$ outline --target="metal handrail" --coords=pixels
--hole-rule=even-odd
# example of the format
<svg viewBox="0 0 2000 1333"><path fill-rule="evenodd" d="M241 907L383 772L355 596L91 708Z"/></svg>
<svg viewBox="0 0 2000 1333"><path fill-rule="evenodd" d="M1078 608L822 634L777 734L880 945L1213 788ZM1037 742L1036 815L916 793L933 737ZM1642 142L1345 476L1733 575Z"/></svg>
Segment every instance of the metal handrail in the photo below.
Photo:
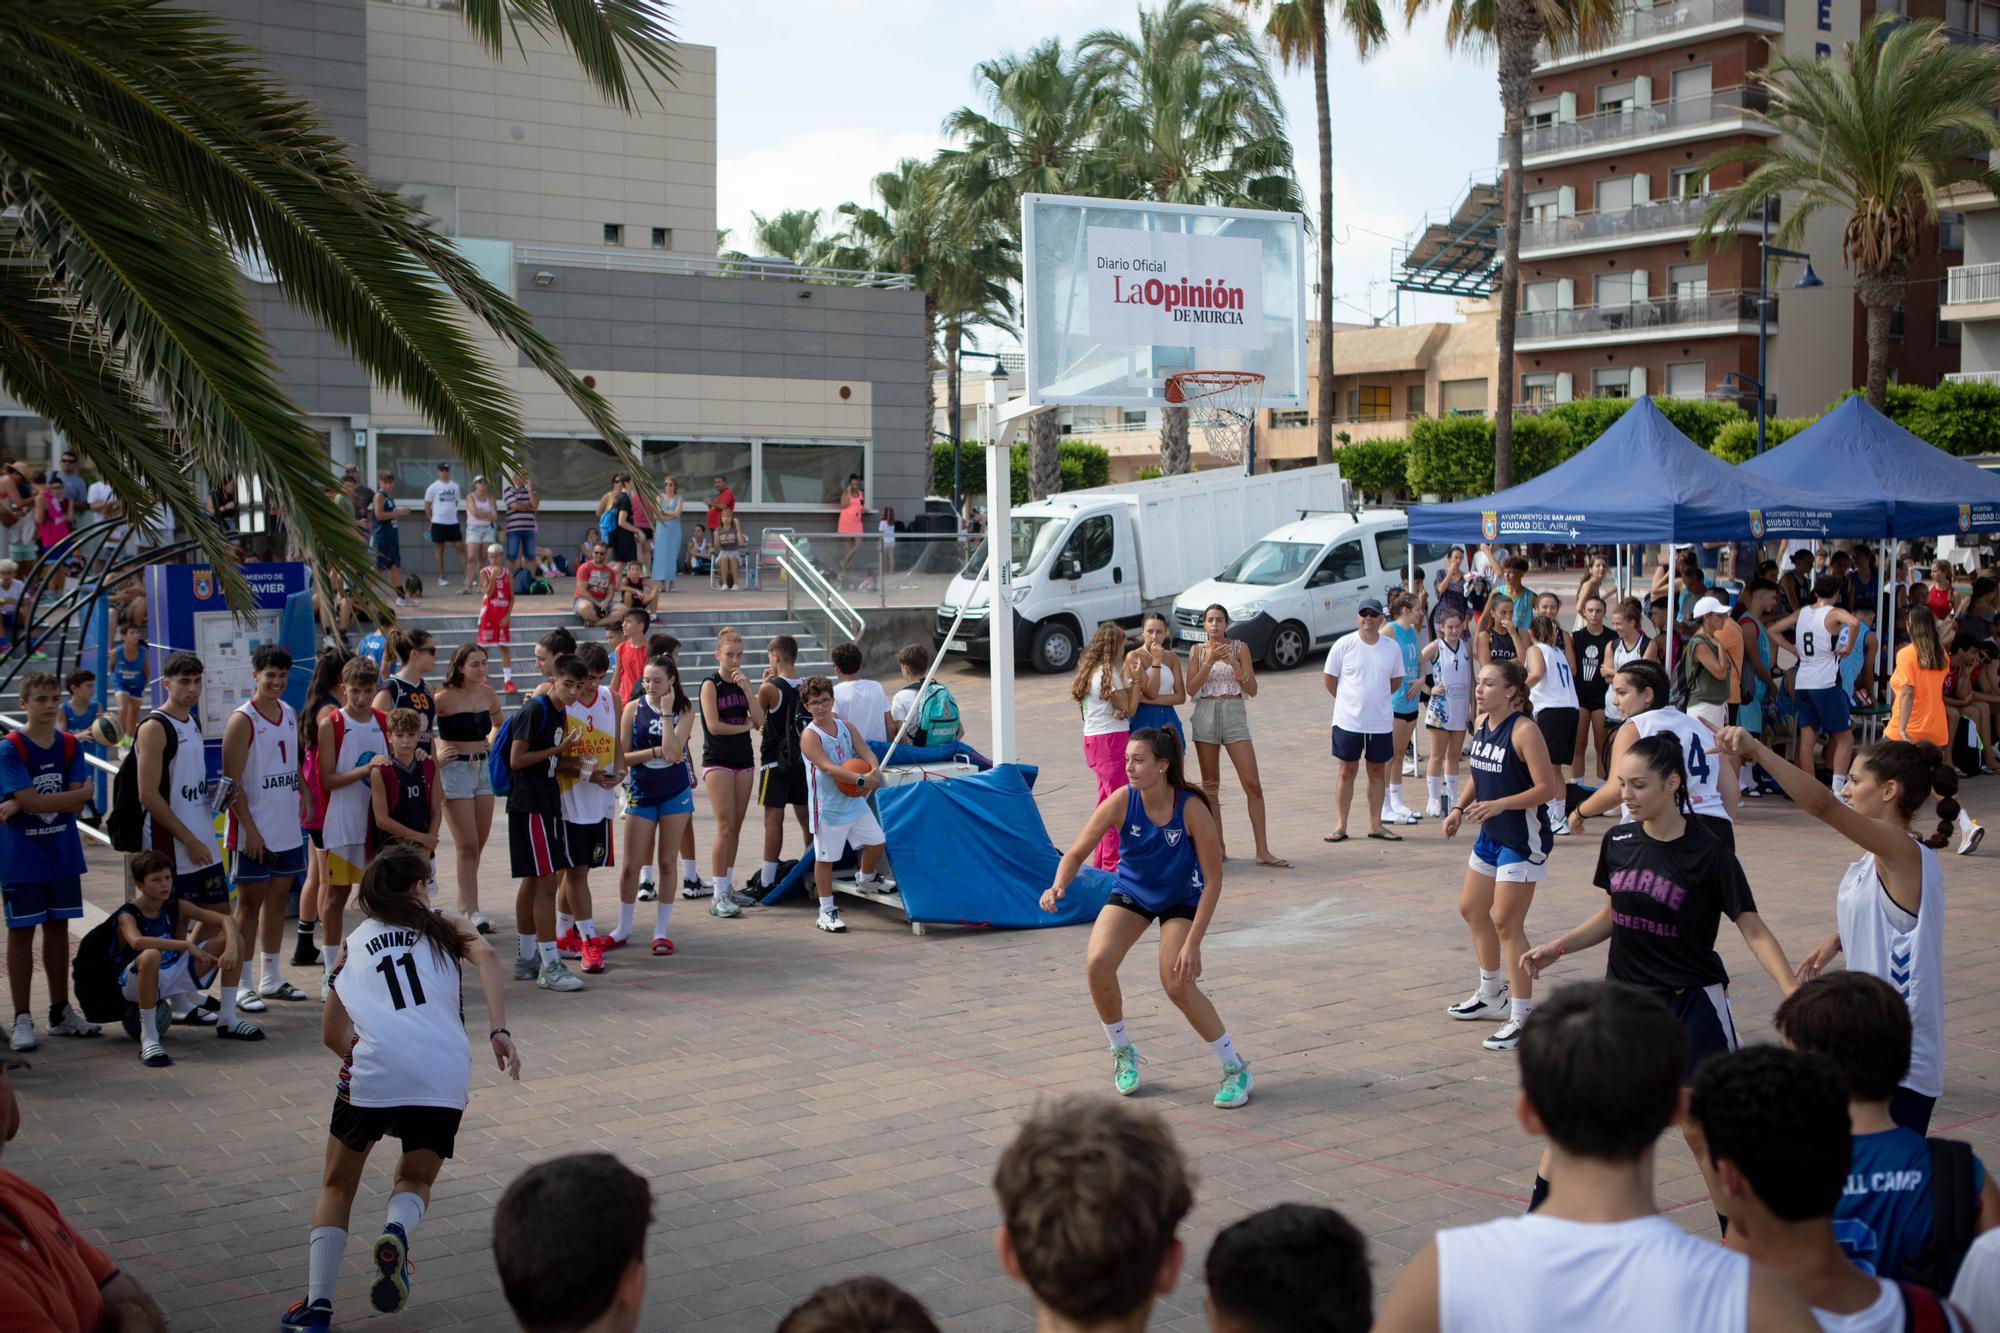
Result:
<svg viewBox="0 0 2000 1333"><path fill-rule="evenodd" d="M788 578L788 587L799 587L827 619L830 629L858 642L865 628L865 622L856 610L813 563L808 555L796 546L789 535L776 534L781 550L777 563Z"/></svg>
<svg viewBox="0 0 2000 1333"><path fill-rule="evenodd" d="M729 259L688 254L635 252L616 248L599 249L540 245L520 245L515 248L515 261L523 265L544 264L562 267L676 273L700 276L780 280L829 285L901 290L913 287L910 275L877 271L811 266L785 260L761 258Z"/></svg>

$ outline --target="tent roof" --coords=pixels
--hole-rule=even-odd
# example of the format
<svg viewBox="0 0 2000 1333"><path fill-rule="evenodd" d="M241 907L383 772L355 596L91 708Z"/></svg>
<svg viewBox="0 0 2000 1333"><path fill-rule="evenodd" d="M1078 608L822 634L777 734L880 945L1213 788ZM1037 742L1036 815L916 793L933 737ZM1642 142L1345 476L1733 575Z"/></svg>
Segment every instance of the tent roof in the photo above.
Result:
<svg viewBox="0 0 2000 1333"><path fill-rule="evenodd" d="M1696 446L1666 420L1649 398L1641 398L1592 444L1552 470L1497 495L1411 509L1410 538L1431 541L1527 541L1569 543L1726 541L1787 537L1878 536L1886 533L1888 505L1879 498L1838 498L1754 477Z"/></svg>
<svg viewBox="0 0 2000 1333"><path fill-rule="evenodd" d="M1741 471L1777 483L1809 486L1841 497L1886 498L1890 507L1890 536L1913 537L1958 532L2000 532L2000 478L1938 449L1896 424L1857 395L1848 398L1797 436L1739 466Z"/></svg>

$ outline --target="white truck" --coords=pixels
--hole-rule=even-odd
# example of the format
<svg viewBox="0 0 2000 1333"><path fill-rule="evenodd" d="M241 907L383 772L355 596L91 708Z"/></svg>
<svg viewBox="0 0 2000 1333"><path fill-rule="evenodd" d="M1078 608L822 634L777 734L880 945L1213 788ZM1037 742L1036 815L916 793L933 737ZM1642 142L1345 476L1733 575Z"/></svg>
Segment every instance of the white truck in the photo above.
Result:
<svg viewBox="0 0 2000 1333"><path fill-rule="evenodd" d="M1352 496L1336 464L1247 476L1232 468L1059 494L1012 508L1011 535L1014 641L1018 656L1043 673L1072 671L1082 646L1106 620L1136 630L1147 612L1169 613L1175 598L1188 587L1214 575L1264 533L1285 522L1351 508ZM936 616L937 648L982 659L990 655L988 584L978 577L987 555L984 541L949 587ZM946 637L961 607L969 607L956 636Z"/></svg>

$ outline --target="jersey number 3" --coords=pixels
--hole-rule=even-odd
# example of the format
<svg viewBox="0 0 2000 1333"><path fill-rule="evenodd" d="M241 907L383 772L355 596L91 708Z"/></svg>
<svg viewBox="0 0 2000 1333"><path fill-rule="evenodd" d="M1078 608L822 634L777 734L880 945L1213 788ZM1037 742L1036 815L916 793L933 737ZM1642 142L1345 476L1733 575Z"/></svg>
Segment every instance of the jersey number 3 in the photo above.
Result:
<svg viewBox="0 0 2000 1333"><path fill-rule="evenodd" d="M375 970L382 974L386 981L394 1008L399 1011L411 1005L422 1005L426 1000L413 955L409 953L382 957ZM410 994L406 997L402 983L397 974L399 963L407 979Z"/></svg>

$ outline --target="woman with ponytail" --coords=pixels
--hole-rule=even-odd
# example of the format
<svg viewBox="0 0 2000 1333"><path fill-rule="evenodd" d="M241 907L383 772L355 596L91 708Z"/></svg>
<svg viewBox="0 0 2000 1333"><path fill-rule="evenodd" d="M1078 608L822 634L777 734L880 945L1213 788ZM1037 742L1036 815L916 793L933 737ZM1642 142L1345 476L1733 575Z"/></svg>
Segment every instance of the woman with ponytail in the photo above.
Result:
<svg viewBox="0 0 2000 1333"><path fill-rule="evenodd" d="M1942 1091L1944 976L1944 876L1934 849L1948 844L1958 812L1958 773L1936 747L1926 742L1883 741L1855 757L1840 797L1743 730L1732 726L1723 732L1723 746L1764 766L1798 807L1834 830L1863 852L1841 878L1836 897L1836 930L1804 958L1796 971L1800 981L1813 979L1844 949L1850 970L1871 973L1892 985L1909 1005L1913 1029L1909 1069L1889 1105L1896 1123L1924 1135L1936 1100ZM1916 820L1935 797L1935 828L1926 836Z"/></svg>
<svg viewBox="0 0 2000 1333"><path fill-rule="evenodd" d="M376 1311L393 1313L406 1307L411 1284L410 1235L424 1215L444 1159L451 1157L469 1093L471 1055L462 1013L463 972L468 962L477 968L485 1000L490 1046L499 1069L519 1081L521 1061L506 1025L505 975L491 948L475 930L429 910L426 897L431 861L414 846L400 840L383 848L364 870L358 890L363 919L340 948L323 1014L322 1041L343 1060L332 1111L321 1185L312 1214L306 1295L284 1314L281 1329L327 1329L356 1192L373 1146L391 1135L401 1144L384 1229L371 1248L371 1303Z"/></svg>
<svg viewBox="0 0 2000 1333"><path fill-rule="evenodd" d="M1246 1062L1239 1055L1214 1005L1196 984L1202 976L1200 945L1214 918L1221 886L1222 860L1219 827L1207 794L1187 784L1178 735L1163 728L1143 728L1130 734L1125 751L1126 784L1104 797L1059 865L1052 883L1039 900L1043 911L1055 913L1086 858L1107 835L1118 839L1116 884L1093 926L1086 957L1086 980L1114 1059L1114 1090L1128 1096L1138 1089L1140 1055L1126 1033L1118 971L1123 959L1156 919L1160 925L1159 974L1164 991L1222 1063L1222 1080L1213 1104L1226 1109L1247 1105L1254 1084Z"/></svg>

